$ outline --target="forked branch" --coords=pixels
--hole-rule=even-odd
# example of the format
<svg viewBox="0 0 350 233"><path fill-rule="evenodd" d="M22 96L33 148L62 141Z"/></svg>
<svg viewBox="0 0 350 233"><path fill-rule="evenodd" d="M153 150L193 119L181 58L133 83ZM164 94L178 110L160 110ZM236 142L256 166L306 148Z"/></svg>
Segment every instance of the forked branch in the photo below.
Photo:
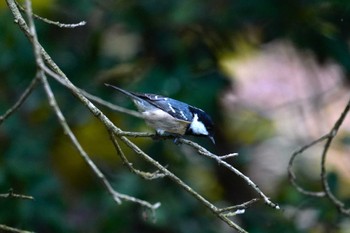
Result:
<svg viewBox="0 0 350 233"><path fill-rule="evenodd" d="M288 167L289 179L292 184L296 189L296 190L305 195L310 196L321 198L325 197L328 198L339 211L341 213L350 216L350 208L347 208L344 203L337 198L332 192L329 186L327 178L326 164L326 160L328 152L333 140L337 134L348 113L350 109L350 99L336 122L329 132L325 135L300 148L292 154ZM323 142L325 141L324 147L321 156L321 169L320 176L322 184L322 191L317 192L309 191L300 186L296 181L296 177L293 171L292 167L296 157L300 155L305 151L319 143Z"/></svg>

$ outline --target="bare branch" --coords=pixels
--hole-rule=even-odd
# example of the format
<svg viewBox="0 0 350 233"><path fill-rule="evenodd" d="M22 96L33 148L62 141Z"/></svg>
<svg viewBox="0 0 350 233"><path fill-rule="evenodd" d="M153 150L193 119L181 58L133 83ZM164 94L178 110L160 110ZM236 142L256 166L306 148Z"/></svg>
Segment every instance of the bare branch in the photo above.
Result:
<svg viewBox="0 0 350 233"><path fill-rule="evenodd" d="M21 199L34 200L34 197L32 196L20 194L14 193L13 189L10 189L8 193L0 194L0 198L16 198Z"/></svg>
<svg viewBox="0 0 350 233"><path fill-rule="evenodd" d="M46 18L40 16L36 14L32 13L33 17L42 21L49 24L57 26L61 28L74 28L87 25L85 21L82 21L78 23L70 24L62 23L58 21L53 21ZM24 7L16 1L15 2L15 3L22 12L26 12L26 8Z"/></svg>
<svg viewBox="0 0 350 233"><path fill-rule="evenodd" d="M344 121L350 109L350 100L349 100L343 111L338 119L329 133L329 136L326 141L323 152L322 151L321 166L321 175L323 187L326 194L326 196L337 208L340 212L346 215L350 216L350 209L345 207L345 204L338 199L334 195L330 189L329 184L327 180L326 165L326 160L328 149L329 149L334 138L337 134L339 130L340 127Z"/></svg>
<svg viewBox="0 0 350 233"><path fill-rule="evenodd" d="M2 230L6 232L19 233L34 233L34 232L23 230L19 230L21 229L11 227L1 224L0 225L0 230Z"/></svg>
<svg viewBox="0 0 350 233"><path fill-rule="evenodd" d="M296 181L296 176L292 168L295 160L297 156L301 154L306 150L315 145L325 140L329 137L329 134L327 134L302 147L293 153L289 161L288 168L289 179L292 184L296 189L296 190L305 195L317 197L323 197L325 196L325 192L321 191L319 192L315 192L306 190L299 185Z"/></svg>
<svg viewBox="0 0 350 233"><path fill-rule="evenodd" d="M1 117L0 115L0 125L10 116L22 105L31 93L35 87L38 81L38 79L36 78L34 78L25 90L20 97L13 106L6 111Z"/></svg>
<svg viewBox="0 0 350 233"><path fill-rule="evenodd" d="M37 74L41 81L48 98L50 106L52 107L61 125L64 130L65 134L67 134L70 139L72 143L84 160L90 167L97 176L101 181L117 203L120 204L122 199L134 202L154 210L160 206L159 202L153 205L143 200L138 199L127 195L118 193L114 190L109 182L98 168L93 162L85 151L80 144L68 125L57 103L53 93L44 72L41 68L45 66L44 65L41 55L40 51L40 47L38 44L35 27L33 22L30 1L28 0L26 2L26 11L28 16L29 26L30 31L33 38L33 44L36 61L38 68Z"/></svg>
<svg viewBox="0 0 350 233"><path fill-rule="evenodd" d="M138 147L124 136L121 136L120 139L131 149L145 160L150 163L174 182L201 202L206 206L216 215L229 225L231 227L235 229L240 232L247 232L239 226L228 218L227 216L221 215L218 212L219 209L206 199L195 191L174 174L171 172L157 161L152 158L144 152Z"/></svg>
<svg viewBox="0 0 350 233"><path fill-rule="evenodd" d="M119 133L118 136L135 137L133 138L143 137L152 138L156 136L154 133L142 132L133 132L123 131Z"/></svg>
<svg viewBox="0 0 350 233"><path fill-rule="evenodd" d="M66 121L60 109L57 104L56 100L52 91L47 81L45 74L41 68L44 64L41 55L40 50L40 46L39 48L38 43L35 27L33 22L32 13L31 2L28 0L26 0L26 11L28 19L28 23L30 32L33 42L33 46L37 67L38 65L37 77L40 78L47 96L50 105L53 109L60 123L64 130L65 134L67 134L73 144L85 161L95 173L101 180L108 190L112 195L115 201L119 204L122 202L102 173L92 161L82 147L71 130Z"/></svg>
<svg viewBox="0 0 350 233"><path fill-rule="evenodd" d="M329 184L327 180L326 163L326 159L328 151L334 138L337 134L348 113L350 109L350 100L349 100L343 111L338 119L328 134L325 135L302 147L293 153L290 159L288 167L289 179L292 184L296 189L296 190L305 195L316 197L325 197L329 199L336 207L341 213L350 216L350 209L345 207L345 204L336 197L334 195L330 189ZM311 147L326 140L321 156L321 180L323 188L323 191L319 192L314 192L305 190L305 189L298 185L296 181L296 177L292 169L293 164L296 157Z"/></svg>
<svg viewBox="0 0 350 233"><path fill-rule="evenodd" d="M109 131L110 135L110 136L118 154L121 158L122 159L124 164L129 168L129 170L137 175L141 176L142 178L150 180L154 179L161 178L165 177L166 175L158 171L151 173L142 171L134 168L132 163L129 162L121 148L115 136L112 132Z"/></svg>
<svg viewBox="0 0 350 233"><path fill-rule="evenodd" d="M221 159L225 159L232 158L238 156L238 153L230 153L230 154L219 156L217 156Z"/></svg>
<svg viewBox="0 0 350 233"><path fill-rule="evenodd" d="M251 181L249 177L246 176L238 170L231 165L229 164L225 161L221 159L221 157L214 154L210 152L206 149L194 142L184 139L179 139L179 141L188 145L192 147L198 151L198 153L213 159L217 161L219 164L224 166L231 171L246 181L246 183L256 191L259 196L263 199L266 204L276 209L280 209L280 207L276 204L270 201L270 200L258 187L255 183Z"/></svg>
<svg viewBox="0 0 350 233"><path fill-rule="evenodd" d="M224 213L220 215L222 215L226 217L232 217L237 215L244 214L246 209L237 209L236 211Z"/></svg>
<svg viewBox="0 0 350 233"><path fill-rule="evenodd" d="M77 149L79 153L101 181L105 186L116 202L120 204L121 203L121 199L137 203L152 210L154 210L160 207L160 203L153 204L153 205L146 201L127 195L116 192L108 181L103 174L93 162L88 155L84 150L76 138L67 124L64 117L56 103L55 99L46 79L43 80L46 92L47 92L50 104L53 108L62 126L74 145Z"/></svg>
<svg viewBox="0 0 350 233"><path fill-rule="evenodd" d="M259 198L253 198L255 199L251 199L251 200L241 204L237 205L224 208L219 209L218 212L221 213L232 211L234 211L240 209L246 209L256 202L260 200Z"/></svg>
<svg viewBox="0 0 350 233"><path fill-rule="evenodd" d="M56 102L55 98L51 89L46 79L45 74L41 73L41 79L48 98L49 100L50 105L53 109L60 123L64 130L65 134L67 134L70 139L72 143L75 147L84 160L89 166L97 176L100 179L114 199L118 204L122 204L118 193L114 191L114 190L103 174L98 168L92 161L88 155L82 147L73 133L67 123L61 111Z"/></svg>
<svg viewBox="0 0 350 233"><path fill-rule="evenodd" d="M15 198L20 199L33 200L35 199L31 196L20 194L14 193L12 188L8 191L8 193L0 194L0 198ZM22 233L34 233L29 231L19 229L17 228L10 227L6 225L0 224L0 231L3 232L3 231L5 232Z"/></svg>

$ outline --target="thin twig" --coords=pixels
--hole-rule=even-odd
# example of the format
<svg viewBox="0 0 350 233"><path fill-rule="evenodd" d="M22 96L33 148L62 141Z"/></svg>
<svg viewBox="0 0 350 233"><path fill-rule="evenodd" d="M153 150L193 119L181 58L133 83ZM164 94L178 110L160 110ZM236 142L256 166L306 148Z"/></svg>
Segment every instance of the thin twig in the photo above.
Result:
<svg viewBox="0 0 350 233"><path fill-rule="evenodd" d="M230 154L219 156L217 156L221 159L225 159L232 158L238 156L238 153L230 153Z"/></svg>
<svg viewBox="0 0 350 233"><path fill-rule="evenodd" d="M224 213L220 214L226 217L232 217L237 215L244 214L246 209L238 209L235 211Z"/></svg>
<svg viewBox="0 0 350 233"><path fill-rule="evenodd" d="M38 81L37 77L36 79L35 77L28 86L21 95L20 97L13 106L6 111L1 117L0 115L0 125L10 116L22 105L31 93L35 87Z"/></svg>
<svg viewBox="0 0 350 233"><path fill-rule="evenodd" d="M140 156L145 160L154 166L161 172L176 183L185 190L201 202L206 206L216 215L229 225L231 227L235 229L240 232L247 232L227 217L223 215L218 214L218 208L202 196L195 191L174 174L171 172L157 161L152 158L124 136L121 136L120 139L130 148L137 154Z"/></svg>
<svg viewBox="0 0 350 233"><path fill-rule="evenodd" d="M6 231L4 232L20 233L35 233L31 231L22 230L17 228L10 227L6 225L0 224L0 230L4 230L0 232Z"/></svg>
<svg viewBox="0 0 350 233"><path fill-rule="evenodd" d="M276 209L280 209L280 207L276 204L270 201L270 200L258 187L254 182L250 180L250 178L246 176L237 169L232 166L225 161L221 159L221 157L214 154L210 152L203 147L194 142L191 141L186 139L179 139L179 141L188 145L194 148L201 154L217 161L219 164L224 166L231 171L240 177L251 187L256 191L259 196L263 199L266 204Z"/></svg>
<svg viewBox="0 0 350 233"><path fill-rule="evenodd" d="M221 213L232 211L239 209L246 209L256 202L260 200L260 198L256 198L252 199L244 203L237 205L224 208L219 209L218 212Z"/></svg>
<svg viewBox="0 0 350 233"><path fill-rule="evenodd" d="M34 197L32 196L20 194L14 193L13 189L10 189L8 193L6 193L0 194L0 198L16 198L21 199L34 200Z"/></svg>
<svg viewBox="0 0 350 233"><path fill-rule="evenodd" d="M294 162L298 155L302 154L304 151L317 144L325 140L329 137L329 134L327 134L321 137L302 147L293 153L289 161L288 167L288 171L289 179L291 183L296 189L299 192L305 195L316 197L323 197L325 196L325 192L321 191L317 192L311 191L306 190L302 187L296 182L296 176L293 170L293 166Z"/></svg>
<svg viewBox="0 0 350 233"><path fill-rule="evenodd" d="M326 196L337 208L340 212L346 215L350 216L350 209L345 207L345 204L336 197L335 196L330 189L329 184L327 180L326 165L326 159L328 151L332 142L334 138L337 134L348 113L350 109L350 100L349 100L346 106L338 119L331 130L327 139L322 153L321 164L321 177L324 190L326 194Z"/></svg>
<svg viewBox="0 0 350 233"><path fill-rule="evenodd" d="M162 178L166 176L165 174L161 173L158 171L152 173L148 172L145 172L134 168L132 163L128 161L117 140L117 139L114 134L110 131L109 131L112 142L115 147L118 154L121 158L122 159L124 164L128 167L131 172L136 174L145 179L151 180L153 179Z"/></svg>
<svg viewBox="0 0 350 233"><path fill-rule="evenodd" d="M36 14L32 13L33 17L42 21L49 24L57 26L61 28L74 28L86 25L86 22L84 21L82 21L78 23L70 24L62 23L58 21L53 21L46 18L40 16ZM18 7L22 12L26 12L26 8L24 7L16 1L15 2Z"/></svg>
<svg viewBox="0 0 350 233"><path fill-rule="evenodd" d="M46 93L49 100L50 105L53 109L59 121L59 122L63 128L65 133L68 136L72 143L84 160L102 182L108 191L112 196L117 203L121 204L119 193L116 192L100 170L98 168L92 161L88 155L82 147L73 133L67 123L59 107L58 106L52 91L47 81L46 77L44 73L41 74L41 79Z"/></svg>
<svg viewBox="0 0 350 233"><path fill-rule="evenodd" d="M328 151L334 138L337 134L348 113L350 109L350 99L346 106L338 119L335 123L330 132L323 136L302 147L293 153L290 159L288 167L289 179L292 184L296 189L299 192L305 195L316 197L325 197L329 199L336 207L341 213L350 216L350 209L345 207L345 204L336 197L335 196L330 189L329 184L327 179L326 164L326 158L328 154ZM296 157L311 147L326 140L321 156L321 175L320 173L323 191L317 192L308 191L303 188L299 185L298 185L296 181L296 177L292 169L293 164Z"/></svg>

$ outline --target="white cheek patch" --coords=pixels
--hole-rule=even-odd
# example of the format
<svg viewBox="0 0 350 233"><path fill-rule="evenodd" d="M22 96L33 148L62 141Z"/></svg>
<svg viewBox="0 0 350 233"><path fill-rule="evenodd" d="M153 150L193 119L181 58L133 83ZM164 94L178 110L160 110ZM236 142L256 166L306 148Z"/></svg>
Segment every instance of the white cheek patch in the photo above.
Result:
<svg viewBox="0 0 350 233"><path fill-rule="evenodd" d="M209 134L206 128L202 122L198 121L198 115L196 114L194 114L194 117L190 125L190 128L194 134L201 135L207 135Z"/></svg>

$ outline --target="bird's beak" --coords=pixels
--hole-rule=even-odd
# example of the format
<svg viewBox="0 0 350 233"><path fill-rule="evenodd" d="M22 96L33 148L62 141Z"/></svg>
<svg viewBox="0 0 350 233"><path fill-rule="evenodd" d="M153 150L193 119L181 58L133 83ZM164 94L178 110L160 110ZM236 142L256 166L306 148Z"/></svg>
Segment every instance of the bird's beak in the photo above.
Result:
<svg viewBox="0 0 350 233"><path fill-rule="evenodd" d="M215 140L213 136L209 136L209 139L213 142L211 143L215 144Z"/></svg>

